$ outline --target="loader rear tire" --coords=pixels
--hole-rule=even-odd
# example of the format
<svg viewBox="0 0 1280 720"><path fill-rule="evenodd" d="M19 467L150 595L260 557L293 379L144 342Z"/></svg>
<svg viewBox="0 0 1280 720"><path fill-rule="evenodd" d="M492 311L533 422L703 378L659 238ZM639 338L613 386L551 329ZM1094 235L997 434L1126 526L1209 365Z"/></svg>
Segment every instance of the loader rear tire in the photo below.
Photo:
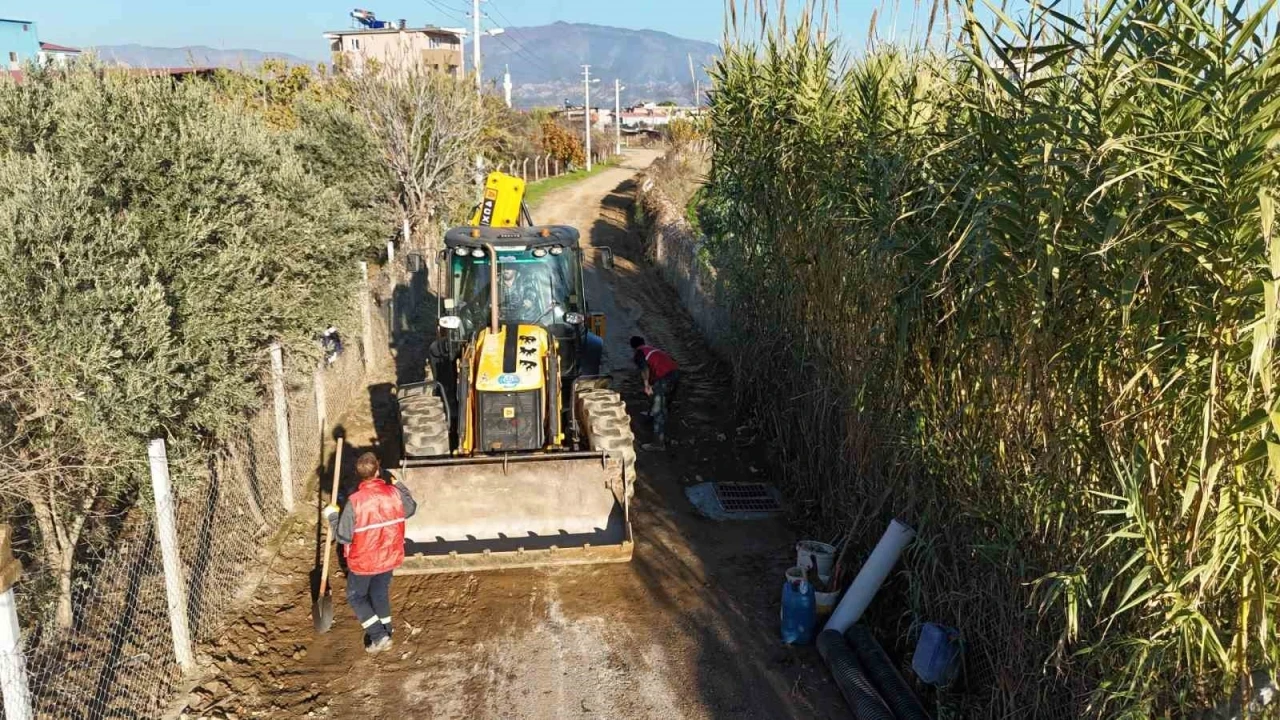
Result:
<svg viewBox="0 0 1280 720"><path fill-rule="evenodd" d="M629 500L634 494L636 479L635 467L636 454L634 437L625 405L616 391L604 389L593 389L580 392L577 401L580 423L591 450L605 451L609 457L616 461L626 479L626 495ZM620 476L617 480L619 491L624 481Z"/></svg>
<svg viewBox="0 0 1280 720"><path fill-rule="evenodd" d="M443 456L450 454L450 429L443 398L429 392L399 399L399 407L404 455L408 458L421 458Z"/></svg>

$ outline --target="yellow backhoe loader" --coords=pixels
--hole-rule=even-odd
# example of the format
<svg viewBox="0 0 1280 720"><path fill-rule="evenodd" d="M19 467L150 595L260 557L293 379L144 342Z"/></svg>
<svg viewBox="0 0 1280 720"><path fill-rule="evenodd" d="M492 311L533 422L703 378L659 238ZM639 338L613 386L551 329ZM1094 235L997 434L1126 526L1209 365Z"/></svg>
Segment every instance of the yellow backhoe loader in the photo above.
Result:
<svg viewBox="0 0 1280 720"><path fill-rule="evenodd" d="M578 231L568 226L533 226L522 200L523 182L495 172L486 183L486 196L468 225L448 230L440 257L438 338L432 345L426 382L401 386L398 395L405 458L397 475L418 500L418 512L406 525L406 561L399 573L425 573L630 561L633 547L629 515L635 480L634 440L625 406L600 370L605 327L603 314L590 312L583 286L583 255ZM601 247L603 267L612 268L612 253Z"/></svg>

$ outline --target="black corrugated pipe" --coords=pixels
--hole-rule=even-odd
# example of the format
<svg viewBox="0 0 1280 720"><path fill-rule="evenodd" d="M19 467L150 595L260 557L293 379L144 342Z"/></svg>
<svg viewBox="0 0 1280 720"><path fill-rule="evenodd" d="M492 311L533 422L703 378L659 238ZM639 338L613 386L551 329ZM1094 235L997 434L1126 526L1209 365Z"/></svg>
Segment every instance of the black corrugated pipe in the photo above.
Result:
<svg viewBox="0 0 1280 720"><path fill-rule="evenodd" d="M867 627L855 623L847 629L845 637L855 653L860 665L893 713L897 720L930 720L930 716L921 704L872 633Z"/></svg>
<svg viewBox="0 0 1280 720"><path fill-rule="evenodd" d="M858 663L856 654L843 635L837 630L825 630L819 634L816 642L817 648L835 679L837 685L857 720L894 720L892 713L878 694L873 685Z"/></svg>

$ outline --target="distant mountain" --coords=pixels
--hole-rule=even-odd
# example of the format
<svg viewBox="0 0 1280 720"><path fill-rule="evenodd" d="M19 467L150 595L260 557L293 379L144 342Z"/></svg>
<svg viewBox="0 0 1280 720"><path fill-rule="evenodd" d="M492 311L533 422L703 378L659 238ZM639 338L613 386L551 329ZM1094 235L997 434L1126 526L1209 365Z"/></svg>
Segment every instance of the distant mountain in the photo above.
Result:
<svg viewBox="0 0 1280 720"><path fill-rule="evenodd" d="M719 47L712 43L681 38L663 32L574 23L560 22L543 26L506 28L503 34L482 39L484 74L487 82L495 83L500 92L504 68L510 67L513 83L513 102L524 107L582 103L582 64L591 64L592 77L601 79L592 88L592 105L599 107L613 105L613 81L618 78L626 88L622 94L622 103L673 100L685 105L693 102L694 84L690 77L690 59L703 89L710 86L705 70L719 55ZM293 64L314 64L303 58L285 53L245 49L218 49L205 46L166 48L130 44L91 47L103 61L137 67L214 66L232 68L255 68L268 58L281 59ZM468 70L472 59L469 42L465 51Z"/></svg>
<svg viewBox="0 0 1280 720"><path fill-rule="evenodd" d="M133 67L180 67L191 66L237 68L255 68L268 59L280 59L292 64L313 64L306 59L285 53L267 52L251 49L218 49L205 46L187 46L175 48L152 47L135 44L99 46L90 48L104 63L121 64Z"/></svg>
<svg viewBox="0 0 1280 720"><path fill-rule="evenodd" d="M660 31L627 29L588 24L557 22L547 26L506 28L502 35L481 39L485 80L501 83L504 68L510 67L513 85L513 101L523 106L562 104L566 99L576 104L582 103L582 64L590 64L592 76L601 80L593 85L592 106L613 105L613 80L618 78L627 89L623 93L623 102L676 100L684 104L692 103L694 84L690 76L690 58L702 88L707 88L709 83L705 70L719 55L719 47L711 43L681 38ZM469 63L470 46L466 50Z"/></svg>

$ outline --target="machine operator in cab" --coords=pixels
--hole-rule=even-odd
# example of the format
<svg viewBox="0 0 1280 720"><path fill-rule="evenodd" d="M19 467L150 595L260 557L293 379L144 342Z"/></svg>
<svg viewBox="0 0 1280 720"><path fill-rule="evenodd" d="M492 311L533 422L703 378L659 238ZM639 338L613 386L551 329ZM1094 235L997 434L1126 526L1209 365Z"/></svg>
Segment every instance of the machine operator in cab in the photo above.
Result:
<svg viewBox="0 0 1280 720"><path fill-rule="evenodd" d="M499 282L500 313L503 320L531 323L537 322L549 301L547 279L537 266L531 266L518 269L514 263L501 266ZM539 279L545 288L540 287Z"/></svg>

